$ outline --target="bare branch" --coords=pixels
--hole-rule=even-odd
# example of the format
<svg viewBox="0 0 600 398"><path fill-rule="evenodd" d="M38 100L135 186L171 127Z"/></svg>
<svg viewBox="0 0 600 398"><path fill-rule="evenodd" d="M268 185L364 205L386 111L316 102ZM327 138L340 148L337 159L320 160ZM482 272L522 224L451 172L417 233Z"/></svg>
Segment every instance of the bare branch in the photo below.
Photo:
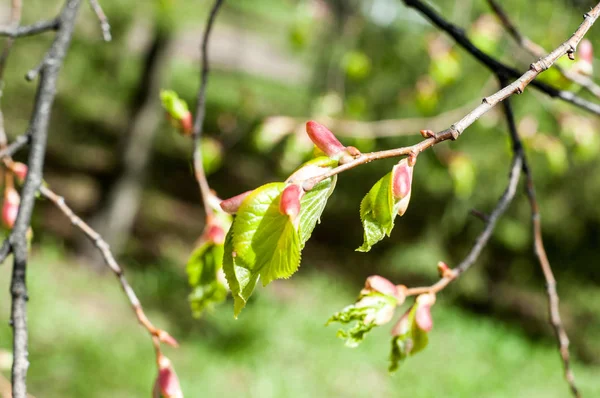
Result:
<svg viewBox="0 0 600 398"><path fill-rule="evenodd" d="M471 267L477 260L481 252L488 242L495 228L497 221L504 213L514 197L521 173L523 162L522 154L515 152L510 170L508 185L492 212L487 218L484 229L476 240L474 245L469 253L459 265L445 273L440 280L431 286L411 288L407 289L406 295L410 296L428 293L436 293L442 290L451 282L457 278Z"/></svg>
<svg viewBox="0 0 600 398"><path fill-rule="evenodd" d="M0 28L0 36L5 36L15 38L30 36L35 35L49 31L56 31L59 29L61 20L59 16L53 20L37 22L33 24L25 26L13 27L8 27Z"/></svg>
<svg viewBox="0 0 600 398"><path fill-rule="evenodd" d="M559 299L556 287L556 281L544 247L541 226L541 219L531 170L528 164L516 125L510 100L503 102L503 106L515 152L520 153L523 158L523 171L526 177L526 192L530 203L532 218L532 226L534 245L534 251L544 275L546 282L549 310L549 314L550 322L555 332L560 353L563 363L565 379L569 385L571 391L574 397L579 397L581 396L576 386L574 376L570 364L569 339L560 316L559 305Z"/></svg>
<svg viewBox="0 0 600 398"><path fill-rule="evenodd" d="M487 0L490 6L512 38L524 49L533 56L539 58L544 56L547 52L544 48L532 41L521 33L510 19L509 17L496 0ZM600 86L594 82L591 78L571 70L566 69L556 63L554 67L567 79L577 84L587 90L596 97L600 98Z"/></svg>
<svg viewBox="0 0 600 398"><path fill-rule="evenodd" d="M111 28L107 17L102 8L98 0L88 0L97 17L99 21L102 30L103 36L104 41L108 42L112 40L111 32Z"/></svg>
<svg viewBox="0 0 600 398"><path fill-rule="evenodd" d="M450 139L456 139L472 124L500 102L514 94L521 94L527 86L535 83L534 79L541 73L549 68L561 57L574 51L578 44L600 15L600 3L584 16L584 21L570 38L546 56L533 63L527 71L516 80L490 96L483 98L482 103L449 128L438 133L431 137L411 146L376 152L361 154L349 162L341 165L319 176L308 179L302 183L305 190L310 190L318 183L332 176L366 163L376 160L412 154L416 156L424 150L440 142ZM434 14L436 18L440 18L429 7L424 5L419 0L404 0L408 3L416 4ZM500 69L495 73L505 79L504 70Z"/></svg>
<svg viewBox="0 0 600 398"><path fill-rule="evenodd" d="M14 359L12 371L13 398L26 398L26 377L29 364L28 359L28 342L26 304L28 299L26 284L26 275L28 252L27 230L29 230L31 217L35 203L35 196L42 181L42 175L51 108L55 97L58 74L67 50L70 44L77 13L81 0L67 0L60 16L61 26L54 41L49 50L48 62L45 63L41 71L41 75L29 128L32 139L32 143L28 164L29 170L24 184L17 218L9 239L14 257L13 272L11 283L11 294L12 298L11 321L13 329L13 349Z"/></svg>
<svg viewBox="0 0 600 398"><path fill-rule="evenodd" d="M208 45L212 28L218 12L225 0L216 0L212 7L206 24L201 47L202 64L201 65L201 79L197 99L196 117L193 132L193 161L196 180L199 186L207 218L207 223L212 217L212 213L210 205L210 190L203 167L201 148L201 141L206 111L206 91L208 82L209 72Z"/></svg>
<svg viewBox="0 0 600 398"><path fill-rule="evenodd" d="M447 21L432 8L424 3L420 0L403 0L406 6L414 8L430 20L433 24L447 33L462 47L496 75L503 76L509 78L515 78L520 76L519 71L504 64L485 53L472 43L466 35L463 29ZM600 105L586 100L568 91L556 89L556 88L538 81L530 81L533 87L554 98L559 98L563 100L595 114L600 115ZM544 58L547 62L556 55L562 56L567 53L572 55L575 51L578 44L581 39L598 17L598 9L599 5L596 5L589 13L585 14L584 21L580 27L570 39L550 54ZM550 64L537 62L533 64L546 69L551 66L556 59L554 59Z"/></svg>
<svg viewBox="0 0 600 398"><path fill-rule="evenodd" d="M171 345L177 346L176 341L166 332L155 327L147 317L137 296L125 277L124 272L115 259L109 247L100 234L93 229L73 212L71 208L66 203L64 198L55 193L46 186L41 186L39 190L41 195L49 200L70 220L71 224L81 230L90 240L100 252L106 264L117 277L134 311L139 322L148 332L152 337Z"/></svg>

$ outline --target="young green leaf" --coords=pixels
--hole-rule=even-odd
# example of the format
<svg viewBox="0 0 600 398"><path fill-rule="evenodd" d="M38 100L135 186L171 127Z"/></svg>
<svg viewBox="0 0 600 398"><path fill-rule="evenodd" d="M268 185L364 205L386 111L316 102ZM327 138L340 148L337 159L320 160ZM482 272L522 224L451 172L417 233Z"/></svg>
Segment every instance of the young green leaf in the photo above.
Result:
<svg viewBox="0 0 600 398"><path fill-rule="evenodd" d="M300 222L299 231L301 248L305 248L303 247L310 237L317 223L320 223L320 218L325 208L328 199L335 187L337 176L335 176L321 182L314 186L311 190L307 192L301 200Z"/></svg>
<svg viewBox="0 0 600 398"><path fill-rule="evenodd" d="M365 337L367 333L375 327L388 323L393 317L396 307L402 303L405 297L402 287L397 287L392 283L386 279L379 276L372 276L366 279L365 287L361 291L358 300L353 304L346 307L341 311L336 313L328 320L327 325L333 322L338 322L344 324L349 324L356 322L352 327L347 330L342 329L337 332L337 336L345 340L348 347L356 347Z"/></svg>
<svg viewBox="0 0 600 398"><path fill-rule="evenodd" d="M199 317L205 309L210 309L215 304L225 300L227 293L227 289L223 283L218 279L218 273L222 267L224 249L222 244L216 244L213 242L207 241L195 250L188 261L186 269L189 283L193 290L189 297L189 299L194 316Z"/></svg>
<svg viewBox="0 0 600 398"><path fill-rule="evenodd" d="M428 345L428 333L433 327L430 309L435 302L435 294L421 294L417 299L415 303L399 320L392 331L392 346L390 358L391 363L389 369L390 372L397 370L400 362L410 355L413 355L423 350Z"/></svg>
<svg viewBox="0 0 600 398"><path fill-rule="evenodd" d="M395 165L392 171L379 180L370 190L361 203L360 212L364 230L364 244L356 250L367 253L372 246L390 234L394 226L394 220L397 214L401 216L405 213L411 198L411 188L414 162L412 165L407 157Z"/></svg>
<svg viewBox="0 0 600 398"><path fill-rule="evenodd" d="M394 201L392 193L392 173L390 172L378 181L371 189L363 199L360 206L360 213L364 231L364 242L362 246L356 250L364 253L370 251L371 247L378 242L391 233L394 225Z"/></svg>
<svg viewBox="0 0 600 398"><path fill-rule="evenodd" d="M280 213L280 204L281 194L286 185L285 183L270 183L258 188L246 197L239 208L231 229L225 241L224 270L233 295L235 300L234 310L236 317L247 302L260 276L264 286L276 279L289 277L298 269L300 262L300 242L298 233L289 216Z"/></svg>

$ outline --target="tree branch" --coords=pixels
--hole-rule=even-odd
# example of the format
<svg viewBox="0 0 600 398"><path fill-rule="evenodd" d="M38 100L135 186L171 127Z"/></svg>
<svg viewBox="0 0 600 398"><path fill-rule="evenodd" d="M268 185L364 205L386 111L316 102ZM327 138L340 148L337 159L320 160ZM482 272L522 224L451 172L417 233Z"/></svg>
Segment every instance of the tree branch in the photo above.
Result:
<svg viewBox="0 0 600 398"><path fill-rule="evenodd" d="M0 28L0 36L15 38L30 36L42 33L49 31L57 31L60 27L61 19L62 18L58 17L52 20L37 22L33 24L25 26L13 27L6 27Z"/></svg>
<svg viewBox="0 0 600 398"><path fill-rule="evenodd" d="M559 305L559 299L556 288L556 281L544 247L541 226L541 219L531 170L528 164L524 150L516 125L510 99L502 103L509 129L510 136L513 143L514 152L521 154L523 161L523 171L526 177L526 193L530 203L532 218L532 228L534 244L534 251L546 280L546 285L548 300L550 322L555 332L560 353L563 363L565 380L566 380L574 397L579 397L581 396L576 386L574 375L571 369L570 363L569 340L560 316Z"/></svg>
<svg viewBox="0 0 600 398"><path fill-rule="evenodd" d="M449 139L456 139L472 124L500 102L514 94L521 94L527 86L535 83L534 79L540 74L552 66L560 57L574 52L578 44L600 15L600 3L584 16L584 20L572 36L553 51L536 62L531 64L529 69L515 81L490 96L483 98L482 103L449 128L431 136L416 144L411 146L376 152L361 154L352 160L316 177L310 178L302 182L304 190L308 191L321 181L357 166L376 160L412 154L414 156L434 145ZM434 12L429 7L424 5L419 0L405 0L405 2L422 6L429 12ZM500 78L507 79L506 75L500 68L496 73ZM433 13L438 19L437 14Z"/></svg>
<svg viewBox="0 0 600 398"><path fill-rule="evenodd" d="M509 205L513 200L520 177L523 164L523 157L521 153L515 152L510 169L509 180L507 187L492 212L486 220L484 229L476 240L474 245L469 253L461 263L454 268L447 271L438 282L430 286L422 287L410 288L406 290L406 295L410 296L428 293L436 293L442 290L451 282L457 278L471 267L477 260L481 252L488 242L495 228L497 221L504 213Z"/></svg>
<svg viewBox="0 0 600 398"><path fill-rule="evenodd" d="M41 75L29 128L32 139L31 149L28 162L29 168L22 192L22 196L17 218L9 239L14 257L13 272L11 283L12 306L11 313L11 322L13 329L13 350L14 360L12 370L13 398L26 398L26 377L29 364L28 359L28 342L26 304L28 299L26 284L26 274L28 251L27 231L29 230L31 217L34 208L36 192L41 184L47 137L51 108L55 97L57 77L72 36L76 16L81 0L67 0L60 16L61 26L54 41L49 50L49 55L41 70Z"/></svg>
<svg viewBox="0 0 600 398"><path fill-rule="evenodd" d="M462 47L495 74L510 78L514 78L519 77L520 73L516 70L504 64L485 53L472 43L466 35L463 29L447 21L432 8L424 3L420 0L403 0L406 6L414 8L427 18L436 26L448 34ZM531 81L532 86L553 98L559 98L594 114L600 115L600 105L586 100L568 91L560 90L539 81ZM570 39L545 58L557 53L561 55L567 53L572 57L580 40L598 17L598 11L599 5L596 5L589 13L585 14L584 21L580 27ZM546 69L552 65L545 63L541 65L539 61L532 65L537 65Z"/></svg>
<svg viewBox="0 0 600 398"><path fill-rule="evenodd" d="M101 6L98 0L89 0L89 2L100 23L100 26L102 30L103 36L104 41L108 42L112 40L111 32L111 28L108 19Z"/></svg>
<svg viewBox="0 0 600 398"><path fill-rule="evenodd" d="M146 315L137 296L125 277L124 272L115 259L108 245L104 240L101 235L92 228L74 213L70 207L66 204L64 198L54 192L46 186L41 186L39 191L42 196L50 201L70 220L71 224L81 230L97 248L100 252L106 264L113 272L118 279L136 315L138 321L148 332L152 337L173 346L177 346L177 342L165 331L157 328L152 324Z"/></svg>
<svg viewBox="0 0 600 398"><path fill-rule="evenodd" d="M193 130L193 161L195 176L199 186L207 218L207 223L213 217L210 202L210 188L208 184L203 166L201 147L201 140L206 112L206 91L208 82L209 72L208 45L212 28L218 12L225 0L215 0L215 1L210 11L203 36L201 47L201 54L202 58L200 86L198 93L197 100L196 117Z"/></svg>
<svg viewBox="0 0 600 398"><path fill-rule="evenodd" d="M544 48L529 39L520 32L496 0L487 0L491 8L515 42L533 56L539 58L544 56L547 52ZM577 84L585 89L595 96L600 98L600 86L593 81L590 77L581 74L564 68L556 63L554 67L567 79Z"/></svg>

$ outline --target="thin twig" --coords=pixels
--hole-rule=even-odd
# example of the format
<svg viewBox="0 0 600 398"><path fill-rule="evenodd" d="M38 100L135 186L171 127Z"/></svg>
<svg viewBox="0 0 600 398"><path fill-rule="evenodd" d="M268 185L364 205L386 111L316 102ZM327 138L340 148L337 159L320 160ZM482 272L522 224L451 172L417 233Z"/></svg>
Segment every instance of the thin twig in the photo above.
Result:
<svg viewBox="0 0 600 398"><path fill-rule="evenodd" d="M7 60L14 41L14 37L9 37L5 43L4 49L0 57L0 98L3 90L3 80L4 72ZM12 0L11 16L10 23L10 27L13 29L18 29L21 21L22 11L22 0Z"/></svg>
<svg viewBox="0 0 600 398"><path fill-rule="evenodd" d="M212 28L218 12L225 0L216 0L212 7L206 24L201 46L201 54L202 58L201 69L201 79L197 99L196 117L193 132L193 161L195 176L200 189L208 223L213 216L210 204L210 198L211 194L204 170L201 149L201 141L206 111L206 91L208 82L209 72L208 45Z"/></svg>
<svg viewBox="0 0 600 398"><path fill-rule="evenodd" d="M514 197L521 173L523 162L522 154L515 152L511 165L508 185L492 212L486 220L485 227L476 240L474 245L469 253L459 265L452 269L447 271L438 282L430 286L410 288L406 290L406 295L410 296L428 293L436 293L440 291L466 271L476 262L481 252L486 245L494 230L498 220L504 213Z"/></svg>
<svg viewBox="0 0 600 398"><path fill-rule="evenodd" d="M534 251L539 263L546 281L546 285L548 300L550 322L555 332L559 349L563 364L565 380L566 380L574 397L581 397L575 383L575 378L570 365L569 339L560 316L559 305L559 298L556 287L557 284L544 247L541 225L541 219L531 170L528 164L524 150L516 125L514 115L510 101L508 100L503 103L504 110L511 138L513 142L514 151L521 154L523 158L523 169L526 179L526 193L530 203L532 218L532 228L534 244Z"/></svg>
<svg viewBox="0 0 600 398"><path fill-rule="evenodd" d="M11 287L12 304L11 313L11 322L13 329L13 351L14 359L12 371L13 398L26 398L26 378L29 365L28 356L28 339L26 306L28 298L26 283L26 274L28 255L28 243L27 236L38 189L42 182L43 168L51 109L55 97L58 74L71 40L77 13L81 0L67 0L60 15L61 26L49 50L49 61L45 63L42 69L29 129L32 138L31 149L28 161L28 171L21 194L21 200L16 221L9 238L14 260Z"/></svg>
<svg viewBox="0 0 600 398"><path fill-rule="evenodd" d="M529 69L516 80L490 96L483 98L482 103L449 128L442 131L416 144L411 146L376 152L361 154L352 160L318 176L303 181L303 188L308 191L321 181L357 166L376 160L407 155L417 155L424 150L443 141L450 139L456 139L471 125L500 102L514 94L521 94L527 86L535 83L534 79L541 73L548 69L561 57L574 51L578 44L600 15L600 3L584 16L584 21L570 38L546 56L531 64ZM496 74L505 78L504 70L499 69ZM408 3L423 4L416 0L404 0ZM424 9L431 10L428 6L423 5Z"/></svg>
<svg viewBox="0 0 600 398"><path fill-rule="evenodd" d="M106 264L117 277L134 311L139 322L148 332L151 336L156 338L160 341L177 347L176 341L165 331L157 328L150 322L143 309L140 301L125 277L123 269L118 264L110 250L109 246L99 233L98 233L74 213L72 209L67 205L63 197L57 194L46 186L41 186L39 191L42 196L50 201L70 220L71 224L81 230L90 240L100 252Z"/></svg>
<svg viewBox="0 0 600 398"><path fill-rule="evenodd" d="M364 121L328 118L330 117L316 118L315 120L325 125L338 136L342 137L361 138L373 138L396 137L410 135L419 135L419 131L424 128L436 131L444 128L472 108L474 104L470 104L454 109L445 112L431 118L422 118L416 117L412 118L392 119L369 121ZM293 132L304 126L306 118L287 116L279 115L281 116L271 116L264 120L265 125L272 124L277 127L277 131Z"/></svg>
<svg viewBox="0 0 600 398"><path fill-rule="evenodd" d="M15 38L30 36L50 31L57 31L60 26L60 16L52 20L36 22L30 25L15 27L17 28L9 27L0 27L0 36Z"/></svg>
<svg viewBox="0 0 600 398"><path fill-rule="evenodd" d="M471 41L467 37L463 29L447 21L431 7L427 5L420 0L403 0L406 6L414 8L431 21L436 26L448 34L462 47L495 74L513 78L520 76L520 72L506 65L482 51ZM600 115L600 105L586 100L569 91L561 90L544 83L537 81L531 81L532 86L553 98L559 98L563 100L595 114ZM588 30L598 17L598 10L599 4L584 16L584 21L580 27L570 39L551 53L549 56L558 54L564 55L565 51L572 56L576 50L576 48L583 35ZM539 61L533 64L546 69L552 65L546 63L540 64ZM567 48L563 48L566 44ZM547 55L546 59L549 60Z"/></svg>
<svg viewBox="0 0 600 398"><path fill-rule="evenodd" d="M509 34L517 43L520 46L533 56L538 58L544 56L547 52L544 48L534 42L520 32L500 5L496 0L487 0L491 8L497 16ZM589 77L571 70L564 68L560 64L555 64L554 67L567 79L577 84L585 89L595 96L600 98L600 86L597 84Z"/></svg>
<svg viewBox="0 0 600 398"><path fill-rule="evenodd" d="M111 32L111 28L107 17L102 8L98 0L88 0L99 21L102 30L103 36L104 41L109 42L112 40Z"/></svg>

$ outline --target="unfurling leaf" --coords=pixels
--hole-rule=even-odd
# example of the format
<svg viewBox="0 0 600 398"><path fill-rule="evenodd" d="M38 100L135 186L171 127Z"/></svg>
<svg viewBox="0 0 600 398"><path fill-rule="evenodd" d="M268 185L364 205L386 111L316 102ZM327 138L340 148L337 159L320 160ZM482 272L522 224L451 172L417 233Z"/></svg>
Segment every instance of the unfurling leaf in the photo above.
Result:
<svg viewBox="0 0 600 398"><path fill-rule="evenodd" d="M306 163L290 176L286 183L270 183L251 191L222 202L221 207L227 211L235 211L237 215L230 230L225 239L225 248L223 260L223 269L234 298L234 313L236 317L244 307L260 277L264 286L276 279L289 278L300 266L300 253L315 227L335 186L335 176L324 180L317 184L308 192L303 191L300 184L304 180L321 175L337 165L337 161L322 156Z"/></svg>
<svg viewBox="0 0 600 398"><path fill-rule="evenodd" d="M281 194L285 187L286 183L271 183L256 189L244 199L240 206L230 231L225 240L224 271L235 301L234 312L237 316L252 293L259 278L262 278L263 286L278 278L288 278L298 269L300 262L300 243L297 229L287 215L283 215L279 210Z"/></svg>
<svg viewBox="0 0 600 398"><path fill-rule="evenodd" d="M172 365L168 358L159 353L158 364L158 372L153 391L153 398L184 398L178 378Z"/></svg>
<svg viewBox="0 0 600 398"><path fill-rule="evenodd" d="M338 322L344 324L350 324L356 322L353 326L346 330L341 329L337 332L337 336L346 340L346 345L350 347L356 347L365 337L368 332L376 326L380 326L387 323L392 319L397 306L402 304L405 298L404 293L405 286L396 286L388 280L380 276L372 276L366 279L365 287L361 291L357 301L353 304L346 307L341 311L335 314L328 320L327 325L333 322Z"/></svg>
<svg viewBox="0 0 600 398"><path fill-rule="evenodd" d="M394 226L394 220L397 214L401 216L405 213L410 200L413 168L409 163L408 159L402 159L393 169L376 183L362 200L360 208L360 213L364 231L364 244L356 250L367 253L372 246L390 234Z"/></svg>
<svg viewBox="0 0 600 398"><path fill-rule="evenodd" d="M429 293L418 296L413 306L407 310L399 320L392 330L392 346L390 358L391 363L389 369L391 371L395 371L398 367L400 361L404 360L407 356L412 355L424 349L428 343L428 332L433 328L433 322L431 314L431 308L436 299L434 293Z"/></svg>
<svg viewBox="0 0 600 398"><path fill-rule="evenodd" d="M217 303L224 301L227 295L227 289L223 282L218 278L222 268L224 248L223 243L215 243L215 241L207 240L191 254L186 267L189 283L192 288L189 298L190 303L194 316L200 317L204 310L212 308ZM222 228L211 226L208 231L208 236L215 235L214 238L219 239L219 232L215 228L219 228L222 234Z"/></svg>
<svg viewBox="0 0 600 398"><path fill-rule="evenodd" d="M192 125L193 121L192 115L185 101L179 97L177 93L171 90L162 90L160 94L163 107L174 126L180 130L185 135L191 134L193 127Z"/></svg>
<svg viewBox="0 0 600 398"><path fill-rule="evenodd" d="M345 146L343 146L331 131L320 123L313 121L309 121L306 125L306 129L307 133L314 144L319 149L326 155L331 158L335 158L345 150Z"/></svg>

